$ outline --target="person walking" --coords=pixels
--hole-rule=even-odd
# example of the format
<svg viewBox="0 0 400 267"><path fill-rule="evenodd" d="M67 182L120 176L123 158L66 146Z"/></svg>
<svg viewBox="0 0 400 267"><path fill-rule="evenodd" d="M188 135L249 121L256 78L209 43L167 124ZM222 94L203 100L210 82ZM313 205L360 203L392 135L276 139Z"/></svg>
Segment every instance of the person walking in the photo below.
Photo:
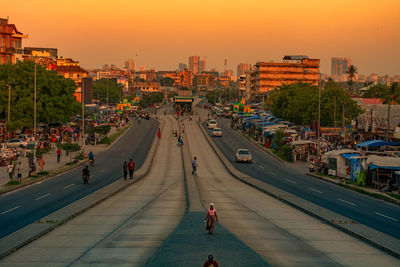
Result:
<svg viewBox="0 0 400 267"><path fill-rule="evenodd" d="M12 180L13 176L13 166L11 161L10 161L7 167L7 172L9 175L10 180Z"/></svg>
<svg viewBox="0 0 400 267"><path fill-rule="evenodd" d="M134 169L135 171L135 165L132 159L130 159L130 161L128 165L129 175L130 179L133 179Z"/></svg>
<svg viewBox="0 0 400 267"><path fill-rule="evenodd" d="M161 136L161 131L159 127L158 129L157 136L160 140Z"/></svg>
<svg viewBox="0 0 400 267"><path fill-rule="evenodd" d="M213 259L213 255L210 254L208 257L208 260L204 263L203 267L219 267L218 263Z"/></svg>
<svg viewBox="0 0 400 267"><path fill-rule="evenodd" d="M43 156L41 156L41 158L39 162L39 165L42 173L44 170L45 161Z"/></svg>
<svg viewBox="0 0 400 267"><path fill-rule="evenodd" d="M192 174L195 175L196 173L197 167L198 167L197 163L197 159L195 156L192 162Z"/></svg>
<svg viewBox="0 0 400 267"><path fill-rule="evenodd" d="M128 165L126 160L123 165L123 170L124 180L127 180L128 169Z"/></svg>
<svg viewBox="0 0 400 267"><path fill-rule="evenodd" d="M61 154L61 150L62 149L58 148L56 154L57 152L57 163L61 162L60 161Z"/></svg>
<svg viewBox="0 0 400 267"><path fill-rule="evenodd" d="M19 162L17 166L17 170L16 168L18 181L20 184L22 181L22 169L21 162Z"/></svg>
<svg viewBox="0 0 400 267"><path fill-rule="evenodd" d="M206 218L205 219L207 223L206 230L206 231L208 230L210 235L212 235L215 227L215 223L218 222L218 219L216 210L213 203L210 203L210 206L207 212Z"/></svg>

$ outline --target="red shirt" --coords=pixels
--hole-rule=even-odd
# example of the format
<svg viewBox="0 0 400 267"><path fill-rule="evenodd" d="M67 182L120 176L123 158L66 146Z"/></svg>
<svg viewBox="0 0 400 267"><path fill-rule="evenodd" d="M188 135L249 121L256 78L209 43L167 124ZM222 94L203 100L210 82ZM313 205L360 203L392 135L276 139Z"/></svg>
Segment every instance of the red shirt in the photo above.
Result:
<svg viewBox="0 0 400 267"><path fill-rule="evenodd" d="M136 168L135 167L134 162L129 162L128 167L129 170L132 171Z"/></svg>
<svg viewBox="0 0 400 267"><path fill-rule="evenodd" d="M212 262L206 261L203 266L204 267L217 267L219 266L217 262L214 260L210 261Z"/></svg>

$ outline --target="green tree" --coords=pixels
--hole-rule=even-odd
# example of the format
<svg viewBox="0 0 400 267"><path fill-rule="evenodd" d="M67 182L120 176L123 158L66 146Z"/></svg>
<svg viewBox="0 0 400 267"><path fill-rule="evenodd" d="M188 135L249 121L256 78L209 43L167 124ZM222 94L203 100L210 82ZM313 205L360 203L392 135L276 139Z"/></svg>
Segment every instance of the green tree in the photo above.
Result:
<svg viewBox="0 0 400 267"><path fill-rule="evenodd" d="M122 85L117 83L115 79L100 79L102 80L95 81L93 84L93 97L103 103L107 103L107 90L108 92L109 104L115 104L120 102L122 97L122 91L123 87Z"/></svg>
<svg viewBox="0 0 400 267"><path fill-rule="evenodd" d="M355 96L355 92L353 92L352 87L354 83L354 79L356 74L357 74L357 69L354 65L350 65L347 71L346 72L347 76L348 74L348 81L347 83L349 87L349 91L353 93Z"/></svg>
<svg viewBox="0 0 400 267"><path fill-rule="evenodd" d="M8 109L8 85L11 85L11 107L9 128L14 129L33 126L33 115L34 107L33 103L34 95L34 74L35 62L20 62L13 65L8 64L0 65L0 115L5 115ZM64 123L68 121L74 112L74 104L76 100L74 96L76 86L73 80L66 79L54 71L49 71L37 64L37 88L37 123L59 122Z"/></svg>
<svg viewBox="0 0 400 267"><path fill-rule="evenodd" d="M382 84L377 84L377 85L370 87L363 95L364 98L378 98L383 99L387 96L386 95L388 88L386 85Z"/></svg>
<svg viewBox="0 0 400 267"><path fill-rule="evenodd" d="M387 119L388 123L387 124L386 135L386 139L388 142L389 136L390 123L391 109L391 105L394 104L398 104L400 100L400 88L398 83L396 82L397 83L392 83L390 87L387 87L385 95L383 98L383 102L387 104L388 104L388 115Z"/></svg>
<svg viewBox="0 0 400 267"><path fill-rule="evenodd" d="M318 88L317 86L304 83L294 83L280 86L270 93L268 97L272 113L279 118L285 119L299 125L311 125L313 121L316 121L318 116ZM348 93L335 83L332 81L328 81L321 93L321 125L328 126L333 125L334 117L339 118L344 105L345 111L346 123L360 115L362 111L355 102L350 97Z"/></svg>

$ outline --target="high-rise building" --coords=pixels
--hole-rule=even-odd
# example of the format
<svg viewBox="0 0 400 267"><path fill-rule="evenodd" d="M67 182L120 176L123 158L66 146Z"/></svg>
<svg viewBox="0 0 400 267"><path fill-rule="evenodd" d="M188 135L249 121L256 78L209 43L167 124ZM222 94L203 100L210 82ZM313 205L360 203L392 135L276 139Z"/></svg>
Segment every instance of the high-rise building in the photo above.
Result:
<svg viewBox="0 0 400 267"><path fill-rule="evenodd" d="M335 77L340 77L343 75L345 75L350 66L351 62L350 58L341 58L333 57L331 63L331 75Z"/></svg>
<svg viewBox="0 0 400 267"><path fill-rule="evenodd" d="M18 62L23 60L23 56L24 54L22 46L22 39L29 37L20 32L19 32L14 24L9 24L8 19L4 19L0 18L0 64L7 64L9 63L14 64Z"/></svg>
<svg viewBox="0 0 400 267"><path fill-rule="evenodd" d="M199 72L205 72L206 70L206 60L204 59L205 60L200 60L200 63Z"/></svg>
<svg viewBox="0 0 400 267"><path fill-rule="evenodd" d="M198 56L190 56L189 59L189 68L193 74L197 74L199 72L200 66L200 57Z"/></svg>
<svg viewBox="0 0 400 267"><path fill-rule="evenodd" d="M181 72L185 70L186 68L187 70L187 64L183 63L179 63L179 71Z"/></svg>
<svg viewBox="0 0 400 267"><path fill-rule="evenodd" d="M127 59L124 63L124 68L127 69L128 72L135 72L136 70L136 61L132 59Z"/></svg>
<svg viewBox="0 0 400 267"><path fill-rule="evenodd" d="M247 70L248 71L249 71L251 67L251 65L250 64L240 63L237 67L237 76L240 77L240 76L245 74Z"/></svg>
<svg viewBox="0 0 400 267"><path fill-rule="evenodd" d="M249 84L252 95L258 95L266 93L283 84L287 84L299 82L309 83L315 85L319 85L319 73L320 59L310 59L306 56L284 56L283 63L269 62L257 62L254 67L254 69L248 72L249 74L250 84Z"/></svg>
<svg viewBox="0 0 400 267"><path fill-rule="evenodd" d="M231 78L233 74L233 70L225 70L224 75L225 76L229 77L230 78Z"/></svg>

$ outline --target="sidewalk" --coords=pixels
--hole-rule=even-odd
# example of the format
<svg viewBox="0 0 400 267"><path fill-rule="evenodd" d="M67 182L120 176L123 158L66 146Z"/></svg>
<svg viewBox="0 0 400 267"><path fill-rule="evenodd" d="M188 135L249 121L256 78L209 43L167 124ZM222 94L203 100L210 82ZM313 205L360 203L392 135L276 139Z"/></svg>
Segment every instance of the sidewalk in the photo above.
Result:
<svg viewBox="0 0 400 267"><path fill-rule="evenodd" d="M66 163L70 162L70 155L66 156L66 151L62 151L61 155L60 162L57 162L57 153L56 155L57 148L55 143L51 143L53 150L48 153L43 155L45 163L44 167L44 171L53 171L65 166ZM103 144L99 144L95 146L93 145L85 145L85 149L84 151L87 155L91 151L96 155L106 150L110 146ZM22 180L28 178L28 170L29 172L28 163L28 158L20 156L18 159L18 162L21 162L22 170ZM7 171L7 166L0 166L0 186L7 184L10 180ZM116 127L111 127L110 134L109 132L108 137L117 132ZM71 158L73 162L74 156L78 155L81 151L71 153ZM36 172L41 172L40 167L38 161L36 164ZM17 175L18 174L14 173L13 179L17 181ZM128 126L132 126L131 122ZM71 166L72 169L75 166Z"/></svg>

